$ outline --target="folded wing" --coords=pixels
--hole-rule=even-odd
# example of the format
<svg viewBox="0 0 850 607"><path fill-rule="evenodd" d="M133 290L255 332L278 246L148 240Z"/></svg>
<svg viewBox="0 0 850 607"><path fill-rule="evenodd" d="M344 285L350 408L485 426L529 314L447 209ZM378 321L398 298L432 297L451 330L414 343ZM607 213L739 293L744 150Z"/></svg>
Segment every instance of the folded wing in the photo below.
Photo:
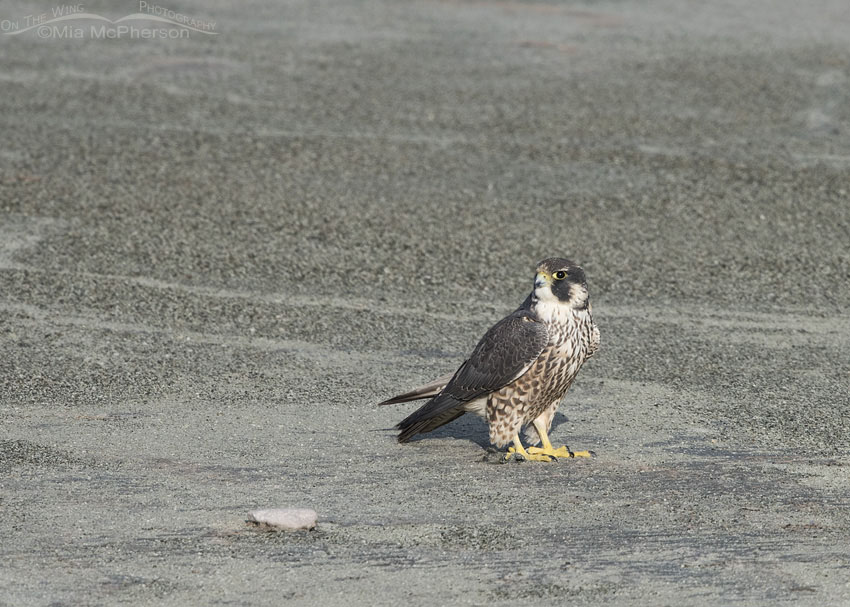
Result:
<svg viewBox="0 0 850 607"><path fill-rule="evenodd" d="M548 333L545 325L528 310L519 309L490 328L479 342L471 355L443 387L438 386L445 377L412 391L392 398L382 404L414 400L434 393L433 398L397 425L401 431L398 438L399 442L406 442L417 434L431 431L465 413L464 405L473 400L486 396L510 383L525 373L541 353L548 343Z"/></svg>

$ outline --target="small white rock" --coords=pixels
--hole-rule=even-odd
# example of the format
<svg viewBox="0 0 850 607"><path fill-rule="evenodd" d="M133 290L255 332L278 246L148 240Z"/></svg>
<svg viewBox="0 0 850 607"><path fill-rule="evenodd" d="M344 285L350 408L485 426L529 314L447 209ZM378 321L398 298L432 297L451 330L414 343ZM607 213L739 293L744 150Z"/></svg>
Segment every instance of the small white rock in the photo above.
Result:
<svg viewBox="0 0 850 607"><path fill-rule="evenodd" d="M313 509L293 508L274 508L272 509L263 509L250 512L250 520L257 523L288 530L313 529L317 526L317 514Z"/></svg>

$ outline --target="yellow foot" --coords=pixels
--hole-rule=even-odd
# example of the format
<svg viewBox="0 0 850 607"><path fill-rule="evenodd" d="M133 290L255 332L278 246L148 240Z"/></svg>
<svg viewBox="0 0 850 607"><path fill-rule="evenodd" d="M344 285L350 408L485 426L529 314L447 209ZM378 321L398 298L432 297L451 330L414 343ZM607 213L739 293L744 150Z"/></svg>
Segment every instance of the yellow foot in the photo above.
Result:
<svg viewBox="0 0 850 607"><path fill-rule="evenodd" d="M550 457L546 454L534 454L524 449L520 450L515 449L515 447L509 447L504 460L508 460L516 456L522 456L523 459L530 461L536 461L549 462L553 461L553 457Z"/></svg>
<svg viewBox="0 0 850 607"><path fill-rule="evenodd" d="M540 455L549 456L553 458L589 458L593 455L588 451L570 451L566 446L562 446L557 449L552 448L550 444L549 448L544 448L531 446L527 448L527 452L531 455Z"/></svg>

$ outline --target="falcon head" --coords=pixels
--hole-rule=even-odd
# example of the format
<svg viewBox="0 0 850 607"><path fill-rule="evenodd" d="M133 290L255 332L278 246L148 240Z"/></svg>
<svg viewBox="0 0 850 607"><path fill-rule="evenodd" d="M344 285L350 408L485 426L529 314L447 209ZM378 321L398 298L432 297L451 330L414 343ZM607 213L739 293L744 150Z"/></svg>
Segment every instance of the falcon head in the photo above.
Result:
<svg viewBox="0 0 850 607"><path fill-rule="evenodd" d="M570 260L563 258L548 258L539 263L536 272L533 295L540 303L566 305L572 308L582 309L587 307L589 295L587 287L585 274L582 268Z"/></svg>

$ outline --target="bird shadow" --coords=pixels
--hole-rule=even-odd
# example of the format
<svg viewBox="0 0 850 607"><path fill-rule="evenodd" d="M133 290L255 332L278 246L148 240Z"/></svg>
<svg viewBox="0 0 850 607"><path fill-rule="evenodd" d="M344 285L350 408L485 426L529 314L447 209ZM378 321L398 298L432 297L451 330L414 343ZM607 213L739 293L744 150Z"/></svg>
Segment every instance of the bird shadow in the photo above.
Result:
<svg viewBox="0 0 850 607"><path fill-rule="evenodd" d="M489 438L489 432L487 424L480 418L474 415L465 415L433 431L423 434L416 435L410 442L416 442L427 439L451 438L461 440L468 440L486 450L492 448ZM567 416L557 411L553 419L550 435L560 425L567 421Z"/></svg>

